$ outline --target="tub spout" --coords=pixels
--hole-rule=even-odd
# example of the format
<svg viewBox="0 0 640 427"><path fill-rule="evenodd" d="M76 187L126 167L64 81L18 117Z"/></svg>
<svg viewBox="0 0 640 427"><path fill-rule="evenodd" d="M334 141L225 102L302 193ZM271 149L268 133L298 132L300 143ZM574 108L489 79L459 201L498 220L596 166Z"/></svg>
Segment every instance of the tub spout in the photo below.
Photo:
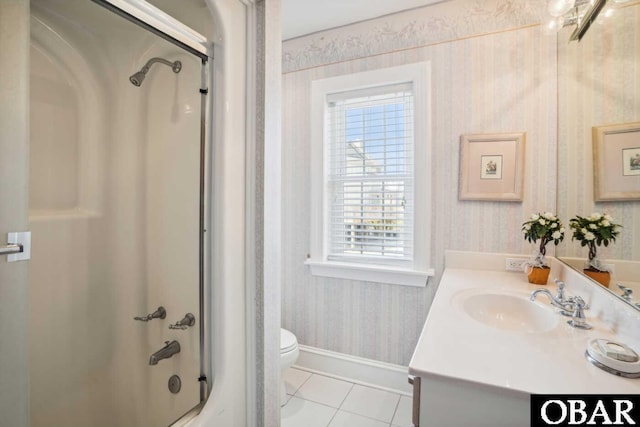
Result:
<svg viewBox="0 0 640 427"><path fill-rule="evenodd" d="M151 355L149 361L149 365L157 365L160 360L169 358L176 354L180 352L180 344L176 340L172 341L166 341L164 347Z"/></svg>

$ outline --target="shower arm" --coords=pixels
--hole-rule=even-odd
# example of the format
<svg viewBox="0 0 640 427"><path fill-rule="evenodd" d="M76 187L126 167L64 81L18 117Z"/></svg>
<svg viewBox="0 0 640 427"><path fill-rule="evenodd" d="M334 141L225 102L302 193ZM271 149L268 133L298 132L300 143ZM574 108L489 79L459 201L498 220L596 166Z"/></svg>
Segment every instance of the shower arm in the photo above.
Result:
<svg viewBox="0 0 640 427"><path fill-rule="evenodd" d="M174 73L179 73L181 69L182 65L180 61L171 62L165 59L158 57L153 57L142 67L141 71L145 74L149 71L150 68L154 63L159 62L171 67Z"/></svg>

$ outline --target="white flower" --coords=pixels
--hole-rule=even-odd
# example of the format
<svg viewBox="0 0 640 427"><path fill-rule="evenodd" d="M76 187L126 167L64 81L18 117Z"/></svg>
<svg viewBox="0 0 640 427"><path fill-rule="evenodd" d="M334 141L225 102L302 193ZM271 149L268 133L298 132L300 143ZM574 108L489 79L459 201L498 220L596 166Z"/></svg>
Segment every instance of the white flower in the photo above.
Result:
<svg viewBox="0 0 640 427"><path fill-rule="evenodd" d="M580 232L583 234L586 234L587 233L587 229L586 228L582 228L581 230L580 228Z"/></svg>
<svg viewBox="0 0 640 427"><path fill-rule="evenodd" d="M596 230L598 228L596 224L589 224L589 228L593 230Z"/></svg>
<svg viewBox="0 0 640 427"><path fill-rule="evenodd" d="M594 212L587 218L592 221L597 221L601 219L602 215L600 213Z"/></svg>
<svg viewBox="0 0 640 427"><path fill-rule="evenodd" d="M546 212L542 215L547 219L555 219L552 213L550 212Z"/></svg>
<svg viewBox="0 0 640 427"><path fill-rule="evenodd" d="M561 227L560 230L561 233L564 233L565 232L565 228L563 227Z"/></svg>
<svg viewBox="0 0 640 427"><path fill-rule="evenodd" d="M555 231L552 235L553 239L557 239L556 240L560 238L561 236L562 238L562 233L558 231Z"/></svg>
<svg viewBox="0 0 640 427"><path fill-rule="evenodd" d="M603 220L600 224L601 226L606 227L610 226L610 222L609 221L605 219L606 220Z"/></svg>
<svg viewBox="0 0 640 427"><path fill-rule="evenodd" d="M526 229L524 229L522 230L523 234L526 234L528 230Z"/></svg>
<svg viewBox="0 0 640 427"><path fill-rule="evenodd" d="M589 232L588 232L584 234L584 239L590 241L595 239L595 235L593 233Z"/></svg>
<svg viewBox="0 0 640 427"><path fill-rule="evenodd" d="M622 229L618 226L615 226L613 230L613 233L618 234L621 230Z"/></svg>
<svg viewBox="0 0 640 427"><path fill-rule="evenodd" d="M531 225L529 224L525 224L524 227L525 230L527 231L531 229Z"/></svg>
<svg viewBox="0 0 640 427"><path fill-rule="evenodd" d="M539 215L536 214L532 214L531 217L531 219L535 221L539 219Z"/></svg>
<svg viewBox="0 0 640 427"><path fill-rule="evenodd" d="M612 221L612 217L609 214L605 214L604 217L604 219L608 221Z"/></svg>
<svg viewBox="0 0 640 427"><path fill-rule="evenodd" d="M550 228L557 228L558 224L555 222L554 222L550 224Z"/></svg>
<svg viewBox="0 0 640 427"><path fill-rule="evenodd" d="M539 219L539 221L537 221L541 224L539 225L545 225L546 223L547 222L543 219Z"/></svg>

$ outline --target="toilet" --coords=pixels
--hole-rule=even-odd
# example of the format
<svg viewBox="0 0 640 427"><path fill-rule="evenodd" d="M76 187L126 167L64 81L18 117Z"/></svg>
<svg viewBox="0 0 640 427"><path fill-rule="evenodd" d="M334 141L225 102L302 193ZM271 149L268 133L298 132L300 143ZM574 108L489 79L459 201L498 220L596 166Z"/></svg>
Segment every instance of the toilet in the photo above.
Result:
<svg viewBox="0 0 640 427"><path fill-rule="evenodd" d="M291 332L281 327L280 346L280 361L281 377L283 376L284 372L296 362L299 354L298 343L295 335ZM286 403L286 391L284 379L281 379L281 394L280 398L281 406Z"/></svg>

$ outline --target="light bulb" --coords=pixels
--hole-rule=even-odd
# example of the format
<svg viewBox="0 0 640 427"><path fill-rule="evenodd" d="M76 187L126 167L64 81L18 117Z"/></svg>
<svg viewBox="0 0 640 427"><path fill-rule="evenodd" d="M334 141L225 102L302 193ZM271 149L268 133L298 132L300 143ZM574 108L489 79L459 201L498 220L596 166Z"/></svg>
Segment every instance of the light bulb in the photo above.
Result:
<svg viewBox="0 0 640 427"><path fill-rule="evenodd" d="M615 9L612 7L607 7L603 12L599 14L596 20L596 23L600 25L607 25L608 22L615 13Z"/></svg>
<svg viewBox="0 0 640 427"><path fill-rule="evenodd" d="M610 18L611 17L615 14L615 9L613 8L607 8L601 15L606 19Z"/></svg>
<svg viewBox="0 0 640 427"><path fill-rule="evenodd" d="M543 25L542 28L543 33L550 35L552 35L556 33L562 29L564 25L565 20L561 15L560 17L552 18Z"/></svg>
<svg viewBox="0 0 640 427"><path fill-rule="evenodd" d="M551 16L558 17L563 15L573 8L575 4L575 0L550 0L548 6L548 11Z"/></svg>

